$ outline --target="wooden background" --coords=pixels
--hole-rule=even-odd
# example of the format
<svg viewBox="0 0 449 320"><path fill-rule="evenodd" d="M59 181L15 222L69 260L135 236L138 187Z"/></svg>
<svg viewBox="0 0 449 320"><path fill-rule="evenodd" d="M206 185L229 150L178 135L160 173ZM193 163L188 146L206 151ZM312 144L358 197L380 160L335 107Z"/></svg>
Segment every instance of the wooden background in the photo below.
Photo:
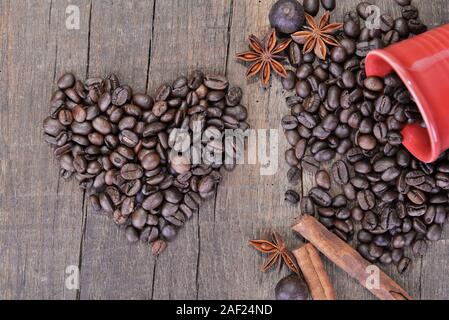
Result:
<svg viewBox="0 0 449 320"><path fill-rule="evenodd" d="M248 246L248 239L267 237L271 227L285 235L291 248L300 244L299 239L288 229L299 209L284 204L283 195L288 187L285 176L288 169L281 158L287 146L281 133L279 170L276 176L261 176L257 165L243 165L225 177L215 200L206 203L164 254L156 260L145 245L128 245L123 234L107 218L91 214L86 198L75 182L67 183L58 177L57 162L42 138L41 123L49 112L48 101L56 80L63 72L70 70L81 78L117 73L122 82L133 86L137 91L153 93L159 84L198 68L208 72L227 74L232 83L245 89L244 104L249 108L249 121L253 128L279 128L280 118L288 111L284 102L285 95L278 79L274 79L268 89L262 89L257 81L247 82L244 77L246 68L234 59L235 54L247 49L246 37L252 33L263 35L268 29L268 11L274 0L90 0L0 0L0 299L274 299L274 286L287 271L262 273L258 270L264 258ZM446 227L445 238L433 244L424 258L415 258L411 271L403 277L388 267L386 271L417 299L449 299L449 234ZM340 299L373 299L372 295L335 267L326 262ZM432 27L449 21L448 0L416 1L424 21ZM66 7L71 4L78 6L81 14L80 30L66 30ZM70 290L65 286L66 268L72 265L80 267L80 290ZM358 0L340 0L333 19L342 19L343 12L355 8ZM391 0L374 1L385 11L398 16L400 8ZM312 176L304 174L301 193L311 187Z"/></svg>

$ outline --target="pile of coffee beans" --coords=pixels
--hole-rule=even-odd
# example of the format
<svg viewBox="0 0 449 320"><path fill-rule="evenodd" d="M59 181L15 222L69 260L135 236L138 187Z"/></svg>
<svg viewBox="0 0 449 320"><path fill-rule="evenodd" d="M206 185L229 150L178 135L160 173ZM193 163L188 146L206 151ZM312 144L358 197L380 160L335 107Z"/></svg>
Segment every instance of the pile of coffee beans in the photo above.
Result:
<svg viewBox="0 0 449 320"><path fill-rule="evenodd" d="M402 145L401 129L407 124L421 122L421 117L413 98L397 75L392 73L383 79L365 76L365 57L369 51L383 47L428 30L419 19L419 11L407 0L395 0L402 8L402 16L395 19L387 14L381 14L379 28L370 30L364 20L370 16L367 10L371 4L367 2L360 3L355 10L345 14L343 30L337 35L342 47L332 47L326 60L318 60L313 53L303 54L300 44L292 43L289 52L289 63L295 68L283 82L284 90L296 90L296 95L286 98L290 113L281 120L287 141L292 146L285 154L285 159L290 168L287 176L291 185L298 185L302 170L315 172L316 185L299 203L303 214L317 214L321 222L341 238L349 242L356 236L359 252L370 261L387 265L394 263L401 274L407 270L411 262L407 255L410 250L419 255L424 254L428 241L438 241L442 235L442 226L446 220L449 207L449 153L442 154L436 163L426 164L415 159ZM319 6L319 1L305 1L305 11L316 16ZM293 203L299 202L300 196L293 190L286 192L286 200ZM332 197L330 190L333 184L342 192ZM330 168L329 172L320 169L322 164Z"/></svg>
<svg viewBox="0 0 449 320"><path fill-rule="evenodd" d="M158 255L167 248L167 243L175 238L179 230L198 210L202 200L214 197L217 185L221 180L221 167L231 171L236 164L223 164L224 153L222 141L225 129L247 129L247 109L240 105L242 90L237 87L231 87L226 79L220 76L206 76L197 70L189 78L181 76L171 84L162 85L157 91L154 99L146 94L134 94L132 88L121 84L115 74L104 78L92 78L82 82L69 73L62 76L57 82L58 89L51 98L51 114L43 123L45 141L54 147L54 154L60 164L60 174L67 179L73 176L78 180L81 188L87 190L94 211L110 216L116 224L124 228L128 242L140 241L151 244L153 254ZM219 155L208 160L203 157L200 164L194 165L186 151L196 139L200 139L199 144L205 155ZM194 132L201 134L194 136Z"/></svg>

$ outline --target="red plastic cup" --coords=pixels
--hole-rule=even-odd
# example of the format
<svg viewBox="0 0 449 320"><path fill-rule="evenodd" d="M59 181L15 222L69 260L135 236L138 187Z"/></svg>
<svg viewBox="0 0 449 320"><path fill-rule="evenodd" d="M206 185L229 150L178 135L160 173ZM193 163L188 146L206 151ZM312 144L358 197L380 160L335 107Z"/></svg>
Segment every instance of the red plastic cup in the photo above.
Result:
<svg viewBox="0 0 449 320"><path fill-rule="evenodd" d="M423 117L425 127L420 124L407 125L402 131L403 139L403 145L418 159L427 163L436 161L441 153L449 148L449 24L448 24L383 49L370 52L366 59L366 76L373 76L384 77L393 71L401 78L413 97Z"/></svg>

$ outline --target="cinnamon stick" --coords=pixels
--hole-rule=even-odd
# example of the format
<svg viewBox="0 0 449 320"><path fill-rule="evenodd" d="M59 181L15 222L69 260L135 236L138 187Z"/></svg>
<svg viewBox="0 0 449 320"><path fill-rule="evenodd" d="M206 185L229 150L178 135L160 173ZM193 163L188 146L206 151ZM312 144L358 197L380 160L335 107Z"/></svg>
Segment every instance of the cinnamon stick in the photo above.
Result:
<svg viewBox="0 0 449 320"><path fill-rule="evenodd" d="M365 260L360 254L349 245L327 229L313 217L308 215L302 215L295 223L293 230L297 232L312 244L322 253L344 271L357 280L363 286L373 293L377 297L382 300L412 300L412 297L393 280L381 270L379 269L378 285L370 285L367 280L370 275L369 268L373 265L369 261Z"/></svg>
<svg viewBox="0 0 449 320"><path fill-rule="evenodd" d="M308 285L313 300L336 300L335 292L329 277L324 267L324 265L320 257L318 252L312 244L308 243L292 252L294 255Z"/></svg>

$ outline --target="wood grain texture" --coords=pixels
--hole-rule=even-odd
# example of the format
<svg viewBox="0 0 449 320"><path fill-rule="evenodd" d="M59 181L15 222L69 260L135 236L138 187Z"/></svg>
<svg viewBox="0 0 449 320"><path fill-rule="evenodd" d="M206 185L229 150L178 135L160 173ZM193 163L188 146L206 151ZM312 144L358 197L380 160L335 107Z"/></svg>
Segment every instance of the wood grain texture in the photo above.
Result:
<svg viewBox="0 0 449 320"><path fill-rule="evenodd" d="M280 120L288 111L284 101L291 93L283 92L279 79L274 77L267 89L261 87L258 79L245 80L246 66L235 61L235 54L247 49L247 36L253 33L261 37L269 30L268 11L275 0L135 0L43 0L38 7L32 0L0 0L0 275L0 299L29 298L80 299L270 299L274 298L274 286L288 271L261 273L259 269L265 259L248 246L248 240L268 237L271 229L281 232L292 249L302 241L288 230L299 209L284 203L284 192L291 187L304 195L313 186L313 175L303 172L303 186L289 186L286 181L287 166L282 158L287 146L280 127ZM244 91L243 105L248 106L251 128L279 129L279 157L277 175L261 176L259 165L244 165L225 175L215 200L204 203L199 214L189 221L165 254L156 260L150 255L148 245L128 245L123 233L106 217L93 215L75 181L68 182L58 179L57 162L42 138L41 122L49 113L48 103L55 79L65 71L72 71L80 78L116 73L122 82L131 85L136 91L154 93L159 84L172 81L180 74L187 74L198 67L209 73L225 73L233 85L241 86ZM392 268L386 268L386 272L416 299L449 299L449 280L444 268L448 260L449 227L445 227L444 239L430 245L428 253L422 257L416 257L410 273L401 276ZM347 275L325 260L325 267L332 279L338 299L374 299L372 295ZM448 22L449 0L414 0L424 22L432 27ZM65 286L65 268L69 265L81 266L81 290L68 290ZM81 15L80 30L66 30L66 7L70 4L78 5ZM342 20L344 12L354 9L359 0L338 1L333 20ZM383 11L399 16L399 7L391 0L372 0Z"/></svg>
<svg viewBox="0 0 449 320"><path fill-rule="evenodd" d="M87 202L87 216L82 255L81 280L81 299L151 299L153 287L153 278L154 260L151 254L149 246L141 244L132 245L127 242L124 232L105 216L99 216L91 213L90 204ZM114 72L118 77L121 83L132 86L135 92L145 93L147 74L153 20L153 1L140 0L136 1L127 1L97 0L92 2L91 15L89 57L89 77L104 76Z"/></svg>
<svg viewBox="0 0 449 320"><path fill-rule="evenodd" d="M164 82L170 83L182 74L186 76L196 68L200 68L203 72L211 74L219 74L224 72L226 63L228 36L228 25L230 18L230 7L231 1L213 0L184 1L180 0L157 1L155 9L154 34L154 39L151 50L151 58L149 71L150 79L148 86L149 92L154 93L158 86ZM203 202L198 214L193 217L180 232L176 240L169 244L168 251L158 258L155 271L154 294L154 299L195 299L203 297L203 281L207 281L207 287L213 287L217 290L221 290L220 286L215 285L216 274L206 273L201 270L202 266L212 264L221 253L208 247L210 240L206 237L209 227L203 224L214 216L214 201Z"/></svg>
<svg viewBox="0 0 449 320"><path fill-rule="evenodd" d="M202 220L202 229L207 237L206 245L212 253L215 247L216 254L212 263L201 265L201 274L208 275L203 277L203 298L254 299L274 299L274 285L282 276L275 271L264 274L259 271L265 257L256 253L248 244L248 240L269 236L271 228L287 235L289 226L296 213L296 208L287 205L283 200L286 187L286 168L283 164L283 151L287 147L283 137L279 135L279 150L278 169L275 175L265 176L260 175L260 164L238 166L235 171L227 175L218 190L217 200L214 217L206 217L207 221ZM247 66L236 62L235 55L248 49L248 35L253 33L262 39L269 30L267 14L273 1L237 1L233 1L233 13L231 27L227 75L231 83L240 86L244 89L243 105L247 106L249 114L249 122L252 128L263 129L279 129L281 116L287 111L280 82L274 77L268 88L261 88L259 77L248 81L244 77ZM209 276L214 276L214 283L220 282L222 286L211 286ZM294 238L288 237L289 244L294 243ZM287 270L282 270L283 275Z"/></svg>
<svg viewBox="0 0 449 320"><path fill-rule="evenodd" d="M67 290L64 284L66 266L78 265L82 222L82 193L75 183L65 183L58 175L58 165L50 149L42 139L42 122L49 112L48 104L56 75L68 70L83 73L86 63L87 19L81 19L80 30L73 31L65 29L65 2L42 1L38 7L34 1L1 1L0 13L2 42L0 85L2 89L0 107L1 122L0 129L1 142L0 227L0 299L29 299L33 298L72 299L76 298L76 290ZM85 9L88 1L77 1L80 8Z"/></svg>

